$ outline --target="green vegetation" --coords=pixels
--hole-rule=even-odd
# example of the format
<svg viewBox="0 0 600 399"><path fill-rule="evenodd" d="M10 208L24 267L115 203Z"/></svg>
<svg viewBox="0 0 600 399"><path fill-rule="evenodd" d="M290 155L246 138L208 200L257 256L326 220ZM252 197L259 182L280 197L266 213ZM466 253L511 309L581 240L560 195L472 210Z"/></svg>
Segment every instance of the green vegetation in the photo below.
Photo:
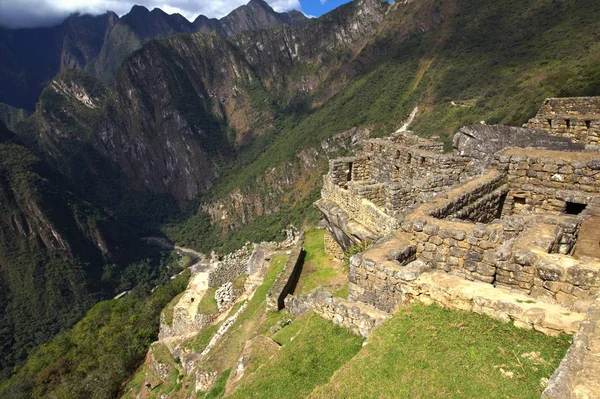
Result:
<svg viewBox="0 0 600 399"><path fill-rule="evenodd" d="M368 343L357 356L343 366L328 383L316 389L310 397L395 398L444 398L448 397L465 398L539 398L542 389L541 380L550 376L564 355L570 343L570 336L549 337L537 332L521 329L481 315L444 309L437 306L415 304L396 313L369 337Z"/></svg>
<svg viewBox="0 0 600 399"><path fill-rule="evenodd" d="M221 373L235 365L247 341L252 338L260 334L264 334L268 332L270 328L283 318L288 316L283 312L266 312L266 294L285 264L287 257L286 255L276 255L272 259L262 284L257 288L255 293L245 309L235 322L202 362L202 367L212 371ZM233 309L229 314L233 314Z"/></svg>
<svg viewBox="0 0 600 399"><path fill-rule="evenodd" d="M172 299L186 287L190 273L185 272L167 284L159 287L152 293L148 290L137 289L121 299L105 301L96 304L73 328L58 335L49 343L42 346L30 355L27 361L10 380L0 387L0 394L4 397L16 398L83 397L114 398L120 390L122 382L132 374L143 360L149 345L157 338L160 312Z"/></svg>
<svg viewBox="0 0 600 399"><path fill-rule="evenodd" d="M217 304L215 298L215 293L218 287L212 287L207 290L202 298L198 304L198 313L209 315L218 313L218 309Z"/></svg>
<svg viewBox="0 0 600 399"><path fill-rule="evenodd" d="M213 387L204 397L204 399L215 399L220 398L224 394L227 381L231 372L231 369L227 369L221 374L215 383Z"/></svg>
<svg viewBox="0 0 600 399"><path fill-rule="evenodd" d="M358 337L311 312L295 320L289 327L285 327L279 334L279 342L286 342L283 346L271 360L245 379L234 393L227 397L236 398L260 397L265 398L304 398L317 386L325 383L329 380L336 370L350 359L361 349L363 339ZM284 330L293 328L293 341L284 334Z"/></svg>
<svg viewBox="0 0 600 399"><path fill-rule="evenodd" d="M346 277L342 270L340 263L327 254L324 247L324 236L326 231L322 229L307 231L305 234L303 247L306 252L298 285L295 291L298 294L308 292L320 286L326 289L337 291L346 282Z"/></svg>
<svg viewBox="0 0 600 399"><path fill-rule="evenodd" d="M184 293L181 293L177 295L167 304L163 311L165 319L165 321L168 326L172 326L173 320L174 307L176 306L183 294Z"/></svg>
<svg viewBox="0 0 600 399"><path fill-rule="evenodd" d="M209 343L212 337L217 331L221 324L222 323L212 324L203 327L199 334L194 338L186 343L183 347L189 348L197 353L201 353Z"/></svg>

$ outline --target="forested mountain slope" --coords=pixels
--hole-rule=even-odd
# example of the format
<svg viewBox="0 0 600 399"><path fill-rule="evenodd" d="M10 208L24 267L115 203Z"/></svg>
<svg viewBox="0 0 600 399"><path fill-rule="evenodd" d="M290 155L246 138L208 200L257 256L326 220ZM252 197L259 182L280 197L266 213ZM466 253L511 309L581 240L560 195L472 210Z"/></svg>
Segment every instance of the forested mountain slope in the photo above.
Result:
<svg viewBox="0 0 600 399"><path fill-rule="evenodd" d="M0 306L1 312L0 345L2 378L6 377L15 361L24 359L29 349L49 339L62 329L75 323L96 300L113 294L119 282L117 276L134 257L137 241L127 228L76 195L67 180L24 147L14 135L0 121Z"/></svg>

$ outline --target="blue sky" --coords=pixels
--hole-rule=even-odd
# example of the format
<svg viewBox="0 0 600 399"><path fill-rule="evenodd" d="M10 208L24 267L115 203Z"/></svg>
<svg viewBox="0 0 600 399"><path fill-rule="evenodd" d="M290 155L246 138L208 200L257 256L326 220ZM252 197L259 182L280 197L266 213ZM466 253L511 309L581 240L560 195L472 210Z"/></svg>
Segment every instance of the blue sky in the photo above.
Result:
<svg viewBox="0 0 600 399"><path fill-rule="evenodd" d="M223 17L236 8L247 3L250 0L0 0L0 25L13 28L21 27L49 26L58 24L69 15L76 12L97 15L110 10L121 16L129 12L133 5L142 5L150 9L159 8L170 14L177 13L181 14L191 21L201 14L211 17L218 18ZM319 16L350 0L265 0L278 12L294 9L300 10L310 16Z"/></svg>
<svg viewBox="0 0 600 399"><path fill-rule="evenodd" d="M303 12L308 15L315 16L319 16L337 7L342 4L349 2L351 0L300 0L301 7Z"/></svg>

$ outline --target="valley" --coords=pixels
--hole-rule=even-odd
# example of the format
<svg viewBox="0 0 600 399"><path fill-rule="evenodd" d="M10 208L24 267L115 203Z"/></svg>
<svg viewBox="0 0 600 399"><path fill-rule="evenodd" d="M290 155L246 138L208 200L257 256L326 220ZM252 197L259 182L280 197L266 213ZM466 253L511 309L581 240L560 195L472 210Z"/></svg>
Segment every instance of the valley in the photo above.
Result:
<svg viewBox="0 0 600 399"><path fill-rule="evenodd" d="M218 19L199 15L194 21L136 4L127 14L71 15L56 27L0 28L0 394L4 397L186 398L191 397L394 397L384 387L391 378L399 397L537 397L556 381L547 379L573 354L572 335L582 325L595 325L594 300L597 294L596 268L595 213L598 109L595 100L600 94L600 4L596 1L515 0L495 1L442 0L402 1L354 0L314 19L298 11L276 12L264 0L253 0ZM523 317L542 296L563 305L574 319ZM491 226L501 239L476 237L459 219ZM535 252L543 266L522 263L504 241ZM421 228L421 223L447 230L463 229L471 242ZM519 220L491 223L497 205ZM525 240L526 231L538 232L552 249ZM580 219L559 219L579 206L587 207ZM527 145L558 153L509 152ZM459 197L461 192L469 193L463 208L443 199ZM449 364L441 364L427 349L433 343ZM510 258L490 260L496 250ZM474 281L487 286L471 290Z"/></svg>

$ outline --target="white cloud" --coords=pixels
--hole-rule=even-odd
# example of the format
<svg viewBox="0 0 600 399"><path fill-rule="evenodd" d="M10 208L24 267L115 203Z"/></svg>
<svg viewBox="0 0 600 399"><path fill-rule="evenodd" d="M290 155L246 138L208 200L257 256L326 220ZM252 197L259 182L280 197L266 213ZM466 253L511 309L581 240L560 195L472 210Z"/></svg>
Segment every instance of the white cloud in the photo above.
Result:
<svg viewBox="0 0 600 399"><path fill-rule="evenodd" d="M328 0L320 0L321 5L325 5L327 1Z"/></svg>
<svg viewBox="0 0 600 399"><path fill-rule="evenodd" d="M70 14L76 12L94 14L101 14L109 10L113 11L121 16L125 14L136 4L145 6L149 9L160 8L169 14L180 13L192 22L200 13L209 17L220 18L226 15L234 9L247 3L249 0L166 0L0 0L0 25L10 27L20 27L47 26L59 23L63 19ZM273 9L280 12L294 9L301 10L299 0L267 0Z"/></svg>

